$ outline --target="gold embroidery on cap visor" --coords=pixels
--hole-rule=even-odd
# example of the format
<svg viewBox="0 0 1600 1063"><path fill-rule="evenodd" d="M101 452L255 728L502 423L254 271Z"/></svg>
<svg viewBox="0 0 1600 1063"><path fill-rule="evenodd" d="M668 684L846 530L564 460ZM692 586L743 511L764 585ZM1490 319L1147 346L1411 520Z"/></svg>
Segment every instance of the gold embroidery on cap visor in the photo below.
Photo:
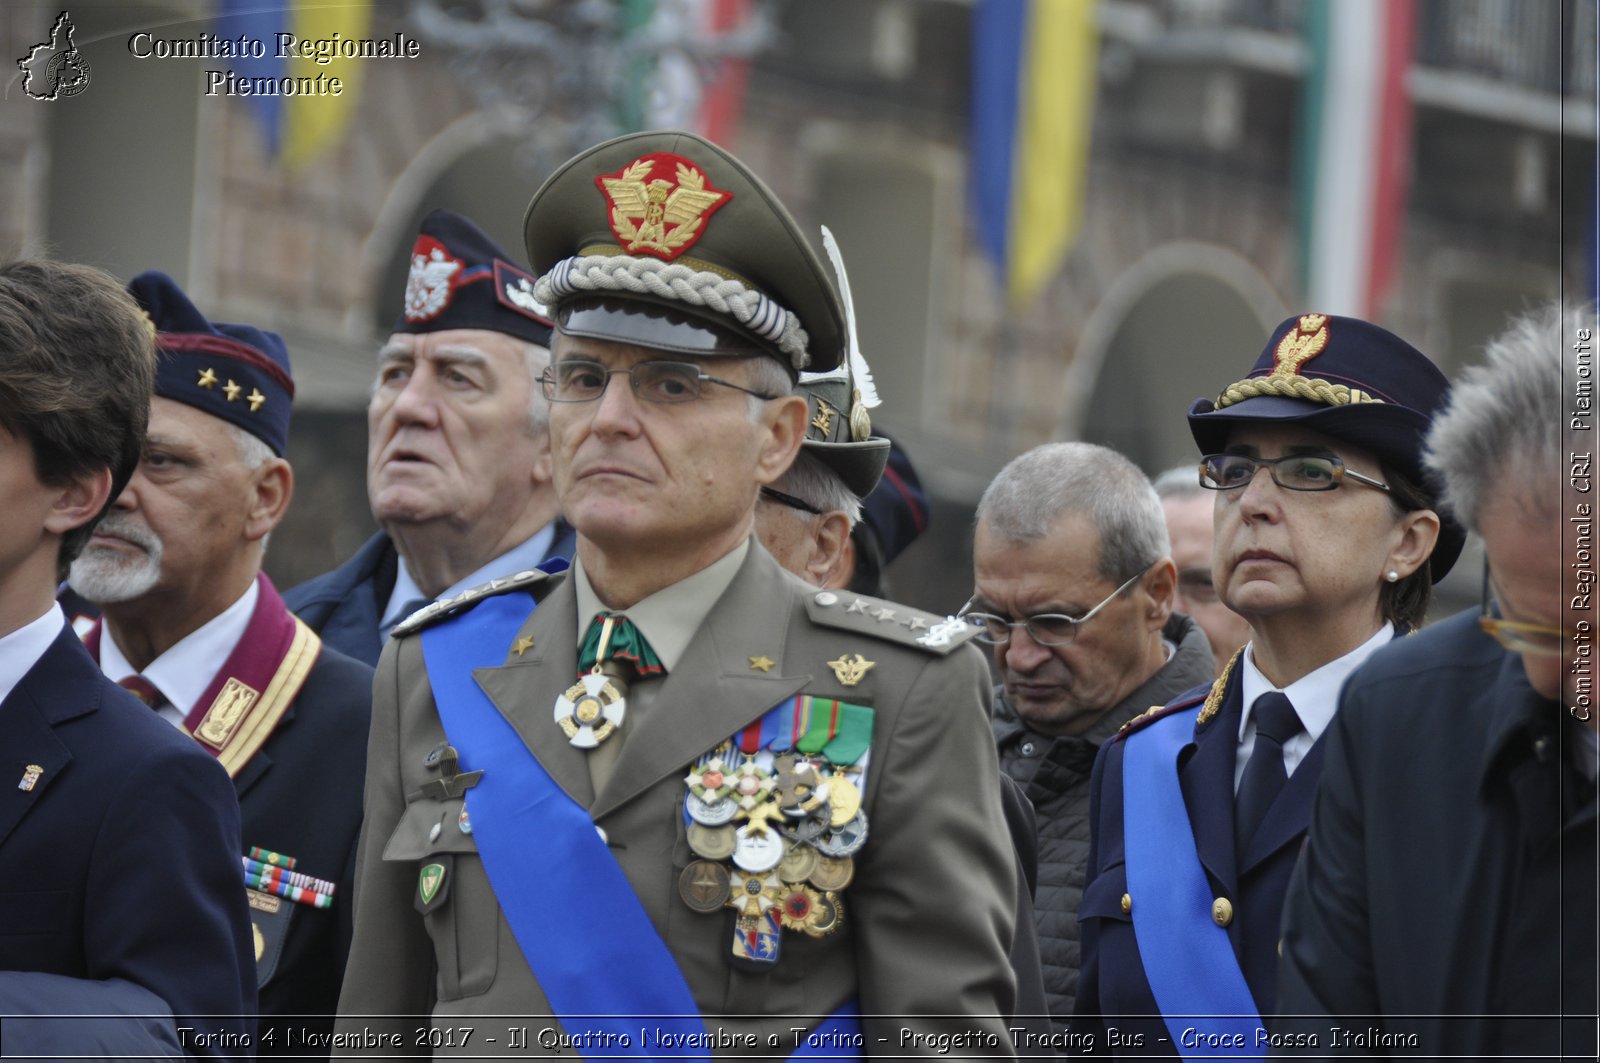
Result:
<svg viewBox="0 0 1600 1063"><path fill-rule="evenodd" d="M1280 341L1274 353L1274 369L1270 375L1245 379L1228 386L1217 398L1215 407L1219 410L1248 399L1271 396L1295 399L1328 406L1340 406L1364 403L1383 403L1380 399L1360 389L1300 374L1301 366L1323 352L1329 341L1329 326L1325 314L1306 314Z"/></svg>

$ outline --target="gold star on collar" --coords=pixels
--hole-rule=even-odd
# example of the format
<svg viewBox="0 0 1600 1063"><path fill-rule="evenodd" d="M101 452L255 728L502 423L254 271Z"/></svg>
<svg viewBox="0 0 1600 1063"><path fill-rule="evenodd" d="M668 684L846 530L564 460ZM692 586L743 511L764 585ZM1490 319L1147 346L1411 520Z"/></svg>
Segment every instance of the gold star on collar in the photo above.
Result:
<svg viewBox="0 0 1600 1063"><path fill-rule="evenodd" d="M751 656L748 658L750 669L765 673L769 672L774 666L776 662L763 655L758 656Z"/></svg>
<svg viewBox="0 0 1600 1063"><path fill-rule="evenodd" d="M250 393L247 397L250 407L251 412L257 412L266 401L266 396L260 392L258 388L253 387Z"/></svg>
<svg viewBox="0 0 1600 1063"><path fill-rule="evenodd" d="M214 388L217 383L218 378L213 368L208 367L200 372L197 382L198 387L209 390Z"/></svg>
<svg viewBox="0 0 1600 1063"><path fill-rule="evenodd" d="M228 401L232 402L237 400L243 388L230 378L223 387Z"/></svg>
<svg viewBox="0 0 1600 1063"><path fill-rule="evenodd" d="M519 658L528 650L533 648L535 643L533 638L528 636L522 636L517 639L513 646L513 651Z"/></svg>

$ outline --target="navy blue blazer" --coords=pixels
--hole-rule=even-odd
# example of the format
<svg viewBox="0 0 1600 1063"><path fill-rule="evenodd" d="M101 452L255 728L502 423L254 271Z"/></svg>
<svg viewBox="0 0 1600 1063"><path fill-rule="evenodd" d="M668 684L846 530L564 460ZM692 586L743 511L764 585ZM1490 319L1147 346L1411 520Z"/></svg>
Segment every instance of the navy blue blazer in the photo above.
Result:
<svg viewBox="0 0 1600 1063"><path fill-rule="evenodd" d="M384 646L377 633L384 609L394 588L399 562L397 551L389 537L381 531L366 542L349 560L332 570L289 589L283 596L287 606L322 638L325 645L374 668ZM556 520L554 541L542 560L558 557L571 559L575 550L576 532L562 520Z"/></svg>
<svg viewBox="0 0 1600 1063"><path fill-rule="evenodd" d="M256 1001L252 933L241 883L239 812L228 775L214 759L126 692L107 680L71 628L65 626L47 652L0 705L0 913L0 970L36 971L84 979L121 979L148 990L169 1005L180 1027L192 1027L187 1050L209 1058L248 1058ZM30 790L17 783L31 764L41 769Z"/></svg>
<svg viewBox="0 0 1600 1063"><path fill-rule="evenodd" d="M252 910L251 919L260 932L262 956L257 966L261 1014L258 1047L261 1055L286 1054L328 1055L291 1036L291 1030L331 1030L353 929L354 876L362 806L373 669L324 646L303 687L264 745L243 765L234 781L241 813L243 843L295 857L296 871L335 883L334 906L323 910L283 899L276 912Z"/></svg>
<svg viewBox="0 0 1600 1063"><path fill-rule="evenodd" d="M1242 709L1241 680L1236 670L1229 681L1219 713L1194 729L1192 740L1179 751L1179 778L1197 850L1214 898L1227 898L1234 911L1227 931L1242 973L1269 1030L1276 1001L1276 973L1280 920L1286 891L1304 839L1323 762L1326 736L1319 738L1291 776L1240 860L1235 856L1233 807L1237 741ZM1178 1054L1148 983L1130 915L1122 910L1122 897L1128 891L1124 843L1124 755L1129 734L1105 742L1096 758L1091 780L1091 850L1079 917L1083 933L1083 959L1074 1032L1095 1034L1096 1047L1106 1048L1109 1027L1117 1027L1125 1041L1110 1048L1133 1054ZM1177 710L1194 715L1208 688L1200 687L1170 704L1194 706ZM1198 915L1210 922L1209 910Z"/></svg>
<svg viewBox="0 0 1600 1063"><path fill-rule="evenodd" d="M1316 802L1309 846L1293 880L1285 915L1280 997L1287 1054L1330 1056L1384 1054L1413 1058L1596 1058L1597 966L1597 789L1573 763L1573 724L1558 704L1531 689L1521 662L1481 631L1475 609L1379 650L1346 684L1328 739L1327 763Z"/></svg>

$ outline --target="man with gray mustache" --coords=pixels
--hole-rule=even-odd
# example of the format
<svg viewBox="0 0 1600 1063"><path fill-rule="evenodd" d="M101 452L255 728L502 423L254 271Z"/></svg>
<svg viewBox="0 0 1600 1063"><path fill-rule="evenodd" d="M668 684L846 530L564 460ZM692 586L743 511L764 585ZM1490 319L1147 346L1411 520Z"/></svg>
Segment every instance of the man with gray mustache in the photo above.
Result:
<svg viewBox="0 0 1600 1063"><path fill-rule="evenodd" d="M257 1054L316 1054L303 1035L330 1029L352 927L351 900L373 670L329 648L289 611L261 567L266 538L287 511L293 492L293 471L284 458L293 388L286 347L277 335L249 326L209 322L170 277L150 271L134 279L129 289L157 328L158 359L148 441L135 471L71 569L70 587L101 608L101 619L84 632L84 641L104 672L218 760L231 776L242 814L242 877L251 912L260 1011Z"/></svg>

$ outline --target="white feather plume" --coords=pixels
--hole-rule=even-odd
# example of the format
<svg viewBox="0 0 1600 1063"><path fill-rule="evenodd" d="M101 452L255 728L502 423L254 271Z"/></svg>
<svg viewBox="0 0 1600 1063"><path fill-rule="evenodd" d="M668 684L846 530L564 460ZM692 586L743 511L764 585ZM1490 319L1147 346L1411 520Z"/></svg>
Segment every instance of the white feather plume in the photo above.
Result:
<svg viewBox="0 0 1600 1063"><path fill-rule="evenodd" d="M854 387L861 393L861 405L870 409L880 405L869 366L859 347L857 329L850 286L841 252L831 231L824 224L821 228L824 247L836 273L837 285L846 316L849 364Z"/></svg>

